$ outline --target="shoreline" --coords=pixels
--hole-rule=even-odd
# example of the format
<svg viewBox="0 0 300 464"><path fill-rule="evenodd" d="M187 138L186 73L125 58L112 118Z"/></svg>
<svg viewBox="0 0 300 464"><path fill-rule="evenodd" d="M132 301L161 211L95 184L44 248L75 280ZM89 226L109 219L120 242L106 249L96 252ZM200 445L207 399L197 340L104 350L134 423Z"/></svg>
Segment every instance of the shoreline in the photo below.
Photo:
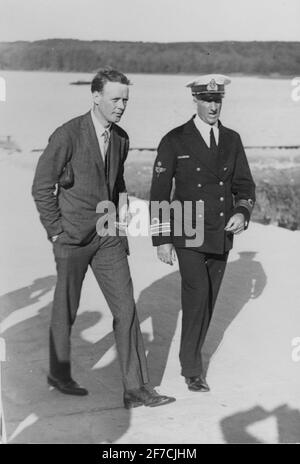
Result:
<svg viewBox="0 0 300 464"><path fill-rule="evenodd" d="M88 76L94 75L98 70L88 72L77 70L69 70L71 71L63 70L35 69L30 70L26 69L0 69L0 74L4 72L13 73L19 72L26 73L48 73L55 74L53 73L66 74L79 74ZM282 80L286 80L293 79L299 76L289 74L287 75L283 75L278 73L264 74L231 73L227 73L228 76L234 78L252 78L263 79ZM199 73L172 73L164 72L166 73L158 72L132 72L124 71L126 74L131 75L168 76L172 77L183 76L195 76ZM69 83L75 85L81 85L79 84ZM90 82L87 82L86 85L90 84Z"/></svg>

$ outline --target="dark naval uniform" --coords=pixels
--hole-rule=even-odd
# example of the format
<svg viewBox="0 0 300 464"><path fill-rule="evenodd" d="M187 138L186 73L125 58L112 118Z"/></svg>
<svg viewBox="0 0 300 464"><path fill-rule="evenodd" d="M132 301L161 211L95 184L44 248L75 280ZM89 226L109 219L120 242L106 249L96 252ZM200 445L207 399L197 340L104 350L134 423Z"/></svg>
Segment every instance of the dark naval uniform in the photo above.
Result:
<svg viewBox="0 0 300 464"><path fill-rule="evenodd" d="M205 338L225 269L228 253L233 243L233 234L224 230L229 219L236 213L242 213L245 218L245 228L247 227L255 200L255 187L240 136L237 132L225 127L219 121L219 145L208 147L196 126L193 118L186 123L174 129L164 136L158 148L158 153L154 166L151 190L151 202L164 201L170 204L170 220L166 219L151 206L151 229L153 245L157 246L167 243L173 243L177 253L182 281L182 307L183 313L180 358L183 376L188 377L202 375L201 349ZM189 241L192 237L187 235L183 225L181 234L176 233L175 226L176 222L175 211L172 207L174 200L182 205L188 200L192 206L191 214L187 214L186 219L190 221L193 228L202 230L202 241L195 246ZM178 222L183 221L184 213Z"/></svg>

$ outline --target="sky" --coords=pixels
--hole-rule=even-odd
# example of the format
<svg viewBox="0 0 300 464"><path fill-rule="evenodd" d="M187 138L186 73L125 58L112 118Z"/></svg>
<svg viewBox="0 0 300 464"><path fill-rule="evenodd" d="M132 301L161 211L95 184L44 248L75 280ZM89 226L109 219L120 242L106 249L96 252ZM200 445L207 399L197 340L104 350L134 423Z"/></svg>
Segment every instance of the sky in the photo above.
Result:
<svg viewBox="0 0 300 464"><path fill-rule="evenodd" d="M300 41L300 0L107 0L0 0L0 41L26 40L30 41L51 38L71 38L85 40L108 40L164 42L191 41L254 40L283 40Z"/></svg>

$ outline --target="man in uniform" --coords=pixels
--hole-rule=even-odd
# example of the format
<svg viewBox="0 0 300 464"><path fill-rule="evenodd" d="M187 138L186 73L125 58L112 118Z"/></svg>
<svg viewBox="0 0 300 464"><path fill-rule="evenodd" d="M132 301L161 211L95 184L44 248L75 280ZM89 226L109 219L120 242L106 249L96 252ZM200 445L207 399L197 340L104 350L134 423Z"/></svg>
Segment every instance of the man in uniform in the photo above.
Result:
<svg viewBox="0 0 300 464"><path fill-rule="evenodd" d="M229 252L233 244L233 237L247 228L255 200L255 187L239 134L221 124L219 120L226 85L230 83L230 79L222 75L204 75L186 85L191 89L197 112L189 121L166 134L160 142L154 167L150 198L151 202L151 229L153 245L157 247L158 259L172 265L177 253L182 283L182 329L180 351L181 370L190 391L208 391L209 387L204 376L201 355L201 351L209 325L224 273ZM173 203L180 203L184 211L181 218L176 217L177 213ZM163 202L164 213L156 208L157 202ZM196 234L196 239L190 240L191 226ZM172 204L170 197L174 179L175 187ZM182 221L183 227L178 234L178 226ZM199 241L199 233L203 237Z"/></svg>
<svg viewBox="0 0 300 464"><path fill-rule="evenodd" d="M72 327L75 321L83 282L87 269L91 267L113 315L113 325L124 389L124 407L130 408L142 405L151 406L158 406L169 402L170 398L158 394L149 385L148 372L143 341L135 306L132 283L127 258L128 250L127 237L98 235L98 205L109 201L118 206L119 194L126 191L124 180L124 163L128 154L129 140L125 131L117 124L125 111L129 95L129 79L118 71L108 67L99 71L93 79L91 87L93 108L85 114L69 121L57 129L49 139L49 143L39 160L34 179L32 191L41 220L52 243L58 276L54 297L50 330L50 366L48 378L48 384L65 394L83 396L89 393L72 378L70 340ZM58 183L58 192L54 194Z"/></svg>

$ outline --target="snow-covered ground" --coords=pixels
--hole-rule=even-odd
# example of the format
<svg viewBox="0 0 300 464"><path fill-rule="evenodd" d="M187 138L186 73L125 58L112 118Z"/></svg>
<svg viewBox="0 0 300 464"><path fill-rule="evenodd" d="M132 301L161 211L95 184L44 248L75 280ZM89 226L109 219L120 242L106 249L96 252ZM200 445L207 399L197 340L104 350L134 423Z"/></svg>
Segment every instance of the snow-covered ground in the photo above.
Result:
<svg viewBox="0 0 300 464"><path fill-rule="evenodd" d="M55 280L55 267L50 245L40 223L31 196L31 187L34 165L39 155L21 154L2 157L0 161L0 198L2 219L0 225L1 264L0 277L1 336L6 339L7 359L2 368L2 391L7 435L10 442L41 443L233 443L239 442L262 443L300 442L300 348L300 289L299 280L300 232L252 223L247 231L236 238L205 346L205 361L208 366L207 377L212 392L203 394L189 393L181 376L178 358L181 316L179 266L168 267L157 260L149 238L143 237L130 240L131 253L130 263L141 325L143 331L152 381L160 391L176 397L177 401L161 408L138 408L129 412L122 408L122 387L114 345L111 315L92 274L86 276L78 315L73 333L74 377L89 389L90 395L85 398L67 397L46 388L48 327Z"/></svg>

